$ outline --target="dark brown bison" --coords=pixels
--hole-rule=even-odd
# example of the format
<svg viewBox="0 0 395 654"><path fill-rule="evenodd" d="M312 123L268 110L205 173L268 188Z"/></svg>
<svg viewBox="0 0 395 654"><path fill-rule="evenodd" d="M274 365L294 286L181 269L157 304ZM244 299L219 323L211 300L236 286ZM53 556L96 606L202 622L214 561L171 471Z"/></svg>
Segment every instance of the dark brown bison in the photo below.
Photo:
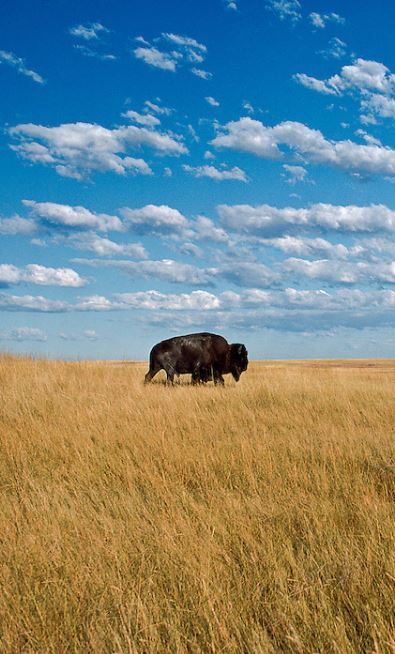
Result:
<svg viewBox="0 0 395 654"><path fill-rule="evenodd" d="M154 346L150 353L150 361L149 370L145 377L145 383L150 382L162 368L166 371L168 383L174 383L174 375L192 374L192 383L205 382L213 379L215 384L224 384L223 374L231 373L235 380L238 381L242 372L246 370L248 365L248 353L244 344L229 344L222 336L209 333L197 333L183 336L178 336L162 341Z"/></svg>

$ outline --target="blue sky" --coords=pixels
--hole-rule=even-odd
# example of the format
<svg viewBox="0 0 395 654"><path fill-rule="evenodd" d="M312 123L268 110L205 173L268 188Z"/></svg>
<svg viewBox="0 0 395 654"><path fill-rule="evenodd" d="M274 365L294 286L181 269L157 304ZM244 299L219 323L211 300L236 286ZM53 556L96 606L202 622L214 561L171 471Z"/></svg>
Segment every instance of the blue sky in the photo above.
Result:
<svg viewBox="0 0 395 654"><path fill-rule="evenodd" d="M314 0L197 0L164 2L14 2L3 0L0 9L1 154L0 159L0 349L71 358L145 358L152 344L171 335L206 330L222 333L229 341L245 342L252 358L394 357L393 333L395 301L395 136L395 54L393 48L395 9L387 2L366 3Z"/></svg>

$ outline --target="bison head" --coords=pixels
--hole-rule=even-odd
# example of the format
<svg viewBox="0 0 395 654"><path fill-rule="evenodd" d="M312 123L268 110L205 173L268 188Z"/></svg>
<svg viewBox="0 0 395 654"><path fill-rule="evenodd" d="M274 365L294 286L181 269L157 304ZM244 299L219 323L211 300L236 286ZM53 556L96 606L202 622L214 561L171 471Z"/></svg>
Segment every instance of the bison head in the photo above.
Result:
<svg viewBox="0 0 395 654"><path fill-rule="evenodd" d="M235 380L238 381L242 372L247 370L248 364L248 353L246 348L244 344L230 344L230 371Z"/></svg>

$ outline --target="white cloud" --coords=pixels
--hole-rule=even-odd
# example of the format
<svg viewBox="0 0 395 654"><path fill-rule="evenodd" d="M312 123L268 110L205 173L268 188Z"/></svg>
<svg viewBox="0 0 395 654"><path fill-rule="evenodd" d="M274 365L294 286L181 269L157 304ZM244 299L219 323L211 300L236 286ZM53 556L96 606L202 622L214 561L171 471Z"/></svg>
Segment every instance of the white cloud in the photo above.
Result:
<svg viewBox="0 0 395 654"><path fill-rule="evenodd" d="M237 8L237 3L233 0L224 0L226 8L229 10L237 11L238 7Z"/></svg>
<svg viewBox="0 0 395 654"><path fill-rule="evenodd" d="M84 330L83 335L89 340L93 341L98 339L98 336L95 330L89 329L88 330Z"/></svg>
<svg viewBox="0 0 395 654"><path fill-rule="evenodd" d="M316 91L320 93L331 95L336 95L339 93L336 89L329 86L326 81L322 80L309 76L304 73L298 73L294 75L294 79L302 85L308 88Z"/></svg>
<svg viewBox="0 0 395 654"><path fill-rule="evenodd" d="M172 72L176 72L179 67L193 65L191 72L201 77L208 78L211 74L194 66L203 62L207 52L207 49L205 45L190 37L171 33L162 33L161 36L154 39L155 45L153 45L144 39L138 36L137 41L142 44L133 51L135 57L142 60L148 65Z"/></svg>
<svg viewBox="0 0 395 654"><path fill-rule="evenodd" d="M159 309L174 310L182 310L203 311L217 309L220 307L220 301L218 297L205 291L199 290L190 293L174 294L166 294L153 290L148 291L129 293L124 293L116 294L116 299L134 309L144 309L155 310Z"/></svg>
<svg viewBox="0 0 395 654"><path fill-rule="evenodd" d="M177 65L177 57L174 57L172 53L167 53L159 50L153 46L148 47L139 47L134 50L135 58L143 60L147 64L167 71L175 72Z"/></svg>
<svg viewBox="0 0 395 654"><path fill-rule="evenodd" d="M311 279L320 279L327 282L353 284L360 282L380 282L395 283L395 262L372 263L360 262L337 262L335 267L332 260L325 259L312 261L296 258L290 258L283 263L283 269L288 272L293 272L299 275L305 276Z"/></svg>
<svg viewBox="0 0 395 654"><path fill-rule="evenodd" d="M376 94L370 94L366 97L361 100L361 110L369 113L367 114L384 118L395 118L395 99L387 97L387 96L375 93Z"/></svg>
<svg viewBox="0 0 395 654"><path fill-rule="evenodd" d="M216 226L212 220L204 216L198 216L195 221L190 221L190 232L189 236L195 240L209 240L220 243L225 243L229 242L229 236L223 228Z"/></svg>
<svg viewBox="0 0 395 654"><path fill-rule="evenodd" d="M189 165L183 165L183 169L197 177L207 177L217 181L232 180L236 180L246 182L248 181L246 174L243 170L238 167L218 169L213 166L205 165L198 167L193 167Z"/></svg>
<svg viewBox="0 0 395 654"><path fill-rule="evenodd" d="M29 283L38 285L71 287L76 288L84 286L87 282L85 279L81 278L77 272L69 268L53 268L35 264L29 264L22 268L9 264L0 264L0 284L7 285L13 285L23 283Z"/></svg>
<svg viewBox="0 0 395 654"><path fill-rule="evenodd" d="M323 254L327 257L339 259L344 259L350 254L350 250L342 244L334 244L323 238L311 238L287 235L270 239L260 239L259 244L275 247L288 254L296 254L300 256L310 256L319 253Z"/></svg>
<svg viewBox="0 0 395 654"><path fill-rule="evenodd" d="M266 4L266 8L276 14L280 20L287 20L297 21L301 19L301 3L297 0L267 0Z"/></svg>
<svg viewBox="0 0 395 654"><path fill-rule="evenodd" d="M98 59L102 61L114 61L118 58L116 56L110 53L102 53L89 47L85 45L75 44L73 47L85 56Z"/></svg>
<svg viewBox="0 0 395 654"><path fill-rule="evenodd" d="M18 73L31 78L35 82L40 84L44 84L45 80L35 71L28 68L27 67L24 60L13 53L8 51L0 50L0 64L4 63L16 69Z"/></svg>
<svg viewBox="0 0 395 654"><path fill-rule="evenodd" d="M328 23L343 24L345 23L345 19L337 13L332 12L328 14L321 14L317 12L312 12L309 14L309 18L313 26L316 28L322 29L326 27Z"/></svg>
<svg viewBox="0 0 395 654"><path fill-rule="evenodd" d="M179 46L185 46L189 48L197 49L203 52L207 52L207 47L203 44L199 43L199 42L192 38L172 33L162 33L163 38L170 42Z"/></svg>
<svg viewBox="0 0 395 654"><path fill-rule="evenodd" d="M346 65L342 67L340 73L332 76L325 80L315 80L322 83L326 87L332 89L336 94L340 94L346 90L354 90L374 92L389 94L394 90L395 81L395 77L385 65L379 62L358 58L350 65ZM303 84L303 73L295 76ZM314 90L319 90L319 86ZM311 80L316 78L307 78Z"/></svg>
<svg viewBox="0 0 395 654"><path fill-rule="evenodd" d="M279 208L268 205L259 205L255 207L250 205L219 205L217 209L224 225L234 230L251 234L262 235L280 232L293 226L299 230L302 227L319 227L323 229L344 232L376 232L383 231L391 233L395 231L395 212L384 205L357 206L353 205L335 205L319 203L306 208L297 209L292 207Z"/></svg>
<svg viewBox="0 0 395 654"><path fill-rule="evenodd" d="M146 279L157 278L171 283L175 283L197 285L212 285L213 276L218 271L215 269L202 269L195 266L170 259L156 260L150 260L135 262L124 260L82 259L75 259L74 261L79 264L95 267L116 267L135 278L142 277Z"/></svg>
<svg viewBox="0 0 395 654"><path fill-rule="evenodd" d="M133 258L140 259L147 258L147 254L143 245L139 243L126 243L119 244L107 238L103 238L92 232L71 234L56 239L64 243L67 246L81 250L91 251L100 256L129 256Z"/></svg>
<svg viewBox="0 0 395 654"><path fill-rule="evenodd" d="M156 103L154 103L148 100L147 99L144 103L147 108L157 114L169 116L174 110L170 108L166 107L164 107Z"/></svg>
<svg viewBox="0 0 395 654"><path fill-rule="evenodd" d="M238 121L229 122L211 142L215 147L226 148L248 152L264 158L279 159L284 156L284 152L280 150L279 145L288 147L309 162L325 164L337 167L349 172L356 172L366 174L383 174L391 177L395 176L395 150L388 147L373 145L360 145L349 140L337 141L326 139L320 131L311 128L299 122L287 121L271 127L267 127L261 122L245 116Z"/></svg>
<svg viewBox="0 0 395 654"><path fill-rule="evenodd" d="M30 200L23 200L23 204L31 209L32 215L46 222L67 227L83 229L97 229L100 231L122 231L123 227L121 220L116 216L94 213L83 207L79 206L72 207L72 206L49 202L38 202Z"/></svg>
<svg viewBox="0 0 395 654"><path fill-rule="evenodd" d="M278 274L274 272L264 264L255 262L250 262L236 261L231 264L226 264L218 271L218 275L238 286L245 287L243 286L252 287L265 288L270 286L279 279Z"/></svg>
<svg viewBox="0 0 395 654"><path fill-rule="evenodd" d="M10 218L0 218L0 235L29 235L33 233L36 229L36 223L32 220L26 219L16 215Z"/></svg>
<svg viewBox="0 0 395 654"><path fill-rule="evenodd" d="M94 171L109 171L122 175L128 173L149 175L153 172L144 160L124 155L131 148L150 147L160 154L177 155L186 153L187 149L181 142L181 138L144 127L130 126L123 126L112 130L98 125L87 123L71 123L52 128L33 124L20 124L10 129L8 133L19 140L19 144L10 146L19 156L30 161L52 165L58 174L82 179Z"/></svg>
<svg viewBox="0 0 395 654"><path fill-rule="evenodd" d="M100 23L96 22L85 25L78 25L70 28L69 32L72 36L86 40L94 40L98 39L99 34L107 33L110 31Z"/></svg>
<svg viewBox="0 0 395 654"><path fill-rule="evenodd" d="M121 115L127 118L132 121L138 124L150 127L159 125L161 121L157 117L150 114L141 114L137 112L132 110L128 110L128 111Z"/></svg>
<svg viewBox="0 0 395 654"><path fill-rule="evenodd" d="M301 166L283 164L283 168L287 174L287 183L294 185L299 182L304 182L307 175L307 170Z"/></svg>
<svg viewBox="0 0 395 654"><path fill-rule="evenodd" d="M344 41L337 37L333 37L328 43L328 47L324 50L320 51L320 52L324 57L329 58L339 59L345 56L347 52L347 45Z"/></svg>
<svg viewBox="0 0 395 654"><path fill-rule="evenodd" d="M216 99L211 96L206 96L205 99L207 103L214 107L216 107L220 106L220 104Z"/></svg>
<svg viewBox="0 0 395 654"><path fill-rule="evenodd" d="M5 331L0 331L0 340L15 341L20 342L24 341L28 341L47 342L47 334L43 331L41 329L28 327L24 326L25 327L18 327L11 330Z"/></svg>
<svg viewBox="0 0 395 654"><path fill-rule="evenodd" d="M193 67L191 70L192 73L196 76L202 79L207 80L211 78L213 74L205 70L196 68L197 67Z"/></svg>
<svg viewBox="0 0 395 654"><path fill-rule="evenodd" d="M121 215L125 218L126 224L138 232L143 233L169 233L173 231L179 231L188 227L188 220L177 210L165 205L154 205L150 204L138 209L125 208L121 209Z"/></svg>
<svg viewBox="0 0 395 654"><path fill-rule="evenodd" d="M294 76L297 82L320 93L336 95L340 96L348 92L353 97L359 93L361 108L361 122L365 124L376 124L376 116L384 118L395 118L395 75L383 64L379 62L358 58L350 65L341 67L340 73L326 79L320 80L302 73ZM334 43L334 53L339 52L342 57L343 41L339 43Z"/></svg>

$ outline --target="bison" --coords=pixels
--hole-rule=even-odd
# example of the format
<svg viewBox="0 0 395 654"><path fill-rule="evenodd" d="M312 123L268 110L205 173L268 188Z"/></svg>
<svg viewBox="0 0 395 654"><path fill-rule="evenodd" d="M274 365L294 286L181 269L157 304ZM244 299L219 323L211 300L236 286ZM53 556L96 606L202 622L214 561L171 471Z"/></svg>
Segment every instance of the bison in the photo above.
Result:
<svg viewBox="0 0 395 654"><path fill-rule="evenodd" d="M166 371L168 383L174 383L174 375L192 373L192 383L203 382L213 379L215 384L224 384L223 374L231 373L234 379L238 381L242 372L248 369L248 353L244 344L229 344L223 336L204 332L174 337L160 342L153 347L150 353L150 359L149 370L145 376L145 382L149 383L162 368Z"/></svg>

